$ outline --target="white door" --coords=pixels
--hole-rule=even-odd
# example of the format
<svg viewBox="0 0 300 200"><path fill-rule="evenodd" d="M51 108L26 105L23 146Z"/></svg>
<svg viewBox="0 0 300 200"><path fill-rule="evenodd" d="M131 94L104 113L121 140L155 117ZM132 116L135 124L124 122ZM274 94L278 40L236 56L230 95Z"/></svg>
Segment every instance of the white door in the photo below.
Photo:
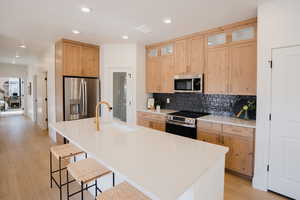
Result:
<svg viewBox="0 0 300 200"><path fill-rule="evenodd" d="M270 141L269 180L269 189L273 191L295 199L300 199L300 117L300 46L299 46L285 48L275 49L272 52L273 67L272 72L272 97L271 108L272 112L271 129Z"/></svg>
<svg viewBox="0 0 300 200"><path fill-rule="evenodd" d="M37 110L36 114L37 120L37 125L42 129L46 129L48 128L47 115L47 74L45 73L40 73L37 75L36 84L37 82L36 93L36 98L37 96L36 103Z"/></svg>

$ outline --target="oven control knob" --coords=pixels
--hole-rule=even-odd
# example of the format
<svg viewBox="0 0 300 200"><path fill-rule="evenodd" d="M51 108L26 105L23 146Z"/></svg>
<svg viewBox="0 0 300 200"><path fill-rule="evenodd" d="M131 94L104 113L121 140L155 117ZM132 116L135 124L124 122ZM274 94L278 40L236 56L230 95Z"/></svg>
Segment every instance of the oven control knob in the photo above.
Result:
<svg viewBox="0 0 300 200"><path fill-rule="evenodd" d="M190 124L194 124L195 122L195 120L193 119L186 119L186 123Z"/></svg>

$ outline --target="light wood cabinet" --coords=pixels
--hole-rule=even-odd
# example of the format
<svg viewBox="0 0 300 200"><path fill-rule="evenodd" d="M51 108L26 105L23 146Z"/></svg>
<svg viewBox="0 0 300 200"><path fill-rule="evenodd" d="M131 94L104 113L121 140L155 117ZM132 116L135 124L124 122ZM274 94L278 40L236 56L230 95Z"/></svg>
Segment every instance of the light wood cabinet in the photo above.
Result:
<svg viewBox="0 0 300 200"><path fill-rule="evenodd" d="M235 95L256 95L256 83L257 77L256 79L257 69L257 53L256 42L250 42L242 44L234 45L229 48L229 85L229 89L228 93Z"/></svg>
<svg viewBox="0 0 300 200"><path fill-rule="evenodd" d="M99 75L99 51L97 48L88 46L82 46L81 66L82 70L82 76L91 77L98 77Z"/></svg>
<svg viewBox="0 0 300 200"><path fill-rule="evenodd" d="M99 46L68 40L63 39L59 41L58 40L56 47L56 51L61 51L57 48L62 48L62 58L61 56L62 61L61 65L62 69L62 75L65 76L91 77L98 77L99 75ZM62 43L59 46L58 43Z"/></svg>
<svg viewBox="0 0 300 200"><path fill-rule="evenodd" d="M63 43L63 75L74 76L82 75L81 74L82 70L81 65L81 47L82 46L71 43Z"/></svg>
<svg viewBox="0 0 300 200"><path fill-rule="evenodd" d="M155 49L159 49L157 55L153 49L148 49L146 65L146 91L149 93L173 93L173 87L174 67L173 44L170 44L163 46L160 48L153 48ZM165 52L162 55L161 52Z"/></svg>
<svg viewBox="0 0 300 200"><path fill-rule="evenodd" d="M202 32L185 36L165 42L149 45L147 47L147 57L146 62L150 69L146 69L147 85L147 92L152 93L173 93L173 75L191 75L204 74L204 93L209 94L251 95L256 95L256 74L257 70L256 45L256 32L257 20L254 18L247 20L227 25ZM173 62L167 59L163 59L164 56L172 56ZM158 67L150 67L155 65ZM157 58L159 60L152 60Z"/></svg>
<svg viewBox="0 0 300 200"><path fill-rule="evenodd" d="M162 56L159 60L160 72L156 75L159 76L160 76L159 87L159 92L164 93L173 93L174 89L174 59L172 55L165 55L167 56Z"/></svg>
<svg viewBox="0 0 300 200"><path fill-rule="evenodd" d="M226 47L210 48L207 51L207 64L205 70L205 93L210 94L220 94L243 95L256 95L256 81L257 63L256 54L256 42L246 42L246 43L231 45Z"/></svg>
<svg viewBox="0 0 300 200"><path fill-rule="evenodd" d="M204 73L205 57L204 44L204 40L203 36L198 36L192 38L181 40L175 42L175 69L174 71L175 75L188 74L193 74L195 75Z"/></svg>
<svg viewBox="0 0 300 200"><path fill-rule="evenodd" d="M254 143L252 139L252 138L222 133L220 136L221 145L229 147L229 151L226 156L226 161L225 165L227 169L246 175L251 177L253 175L253 171Z"/></svg>
<svg viewBox="0 0 300 200"><path fill-rule="evenodd" d="M198 136L196 137L200 140L210 143L215 144L219 144L219 135L220 134L211 132L203 131L198 131L197 134Z"/></svg>
<svg viewBox="0 0 300 200"><path fill-rule="evenodd" d="M205 85L204 83L205 88L204 92L208 94L226 94L228 90L228 48L226 47L222 47L220 48L216 48L208 49L207 56L207 65L205 69Z"/></svg>
<svg viewBox="0 0 300 200"><path fill-rule="evenodd" d="M165 126L166 120L164 115L158 114L153 114L151 113L138 111L137 114L137 124L141 126L143 126L149 128L155 129L161 131L165 131Z"/></svg>
<svg viewBox="0 0 300 200"><path fill-rule="evenodd" d="M187 71L187 59L186 55L187 49L187 41L185 40L175 41L175 73L176 75L185 74Z"/></svg>
<svg viewBox="0 0 300 200"><path fill-rule="evenodd" d="M161 82L160 75L160 70L159 65L160 61L158 57L154 57L152 58L147 60L146 67L146 74L147 72L146 81L146 91L149 93L156 93L160 91L160 80Z"/></svg>
<svg viewBox="0 0 300 200"><path fill-rule="evenodd" d="M225 146L229 148L229 152L226 155L226 159L225 163L226 169L251 177L253 176L254 149L254 134L255 130L252 128L248 128L236 126L228 125L224 125L216 123L198 121L197 128L197 139L207 142L211 143Z"/></svg>
<svg viewBox="0 0 300 200"><path fill-rule="evenodd" d="M188 40L187 47L188 51L187 52L187 60L188 64L187 73L192 74L200 74L204 73L205 59L204 43L204 39L203 36L197 36L199 37L194 37Z"/></svg>

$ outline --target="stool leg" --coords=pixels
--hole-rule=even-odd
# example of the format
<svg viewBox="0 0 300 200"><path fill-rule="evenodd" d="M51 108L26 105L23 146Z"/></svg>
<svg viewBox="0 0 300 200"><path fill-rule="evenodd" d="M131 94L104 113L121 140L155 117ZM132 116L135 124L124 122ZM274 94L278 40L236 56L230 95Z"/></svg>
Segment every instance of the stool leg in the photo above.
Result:
<svg viewBox="0 0 300 200"><path fill-rule="evenodd" d="M52 178L52 153L50 150L50 185L51 189L53 185Z"/></svg>
<svg viewBox="0 0 300 200"><path fill-rule="evenodd" d="M67 182L67 200L69 200L69 179L68 170L66 170Z"/></svg>
<svg viewBox="0 0 300 200"><path fill-rule="evenodd" d="M83 200L84 196L83 197L84 188L84 184L85 183L81 182L81 200Z"/></svg>
<svg viewBox="0 0 300 200"><path fill-rule="evenodd" d="M97 178L95 181L95 197L97 197Z"/></svg>
<svg viewBox="0 0 300 200"><path fill-rule="evenodd" d="M59 184L60 196L60 200L62 200L62 187L61 172L61 159L59 156Z"/></svg>
<svg viewBox="0 0 300 200"><path fill-rule="evenodd" d="M115 173L113 172L112 176L113 174L113 188L115 185Z"/></svg>

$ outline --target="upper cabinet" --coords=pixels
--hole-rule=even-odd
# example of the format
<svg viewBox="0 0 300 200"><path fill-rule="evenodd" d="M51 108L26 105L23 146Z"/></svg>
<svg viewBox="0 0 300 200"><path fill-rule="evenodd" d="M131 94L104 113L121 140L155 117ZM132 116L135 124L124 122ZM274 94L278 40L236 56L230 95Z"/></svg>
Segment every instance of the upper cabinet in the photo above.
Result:
<svg viewBox="0 0 300 200"><path fill-rule="evenodd" d="M222 47L218 48L208 49L207 56L207 65L205 69L205 93L210 94L226 94L228 90L228 48L224 47Z"/></svg>
<svg viewBox="0 0 300 200"><path fill-rule="evenodd" d="M99 46L87 44L79 42L62 39L63 40L57 41L62 45L56 45L56 51L62 51L62 57L61 59L62 63L61 68L62 66L62 75L64 76L68 76L91 77L98 77L99 75ZM62 48L63 49L58 49L58 48Z"/></svg>
<svg viewBox="0 0 300 200"><path fill-rule="evenodd" d="M175 39L170 41L148 46L147 49L147 68L146 72L147 82L147 92L152 93L173 93L174 75L193 75L204 74L204 93L211 94L249 95L256 95L256 85L257 57L256 42L257 20L254 18L244 21L227 25L210 30Z"/></svg>
<svg viewBox="0 0 300 200"><path fill-rule="evenodd" d="M161 46L150 48L147 49L146 72L146 91L149 93L172 93L173 91L174 64L174 47L173 43L169 44L166 44Z"/></svg>
<svg viewBox="0 0 300 200"><path fill-rule="evenodd" d="M197 37L187 38L189 39L180 40L175 42L175 68L174 72L176 75L187 74L202 74L204 70L205 58L204 44L204 40L203 36L195 36Z"/></svg>
<svg viewBox="0 0 300 200"><path fill-rule="evenodd" d="M82 76L92 77L96 77L99 76L99 49L94 47L86 46L82 46L82 55L81 60Z"/></svg>
<svg viewBox="0 0 300 200"><path fill-rule="evenodd" d="M256 77L257 71L256 67L257 63L257 47L256 42L251 42L247 43L234 45L229 48L229 85L228 92L229 94L244 95L256 95L256 82L257 78Z"/></svg>

